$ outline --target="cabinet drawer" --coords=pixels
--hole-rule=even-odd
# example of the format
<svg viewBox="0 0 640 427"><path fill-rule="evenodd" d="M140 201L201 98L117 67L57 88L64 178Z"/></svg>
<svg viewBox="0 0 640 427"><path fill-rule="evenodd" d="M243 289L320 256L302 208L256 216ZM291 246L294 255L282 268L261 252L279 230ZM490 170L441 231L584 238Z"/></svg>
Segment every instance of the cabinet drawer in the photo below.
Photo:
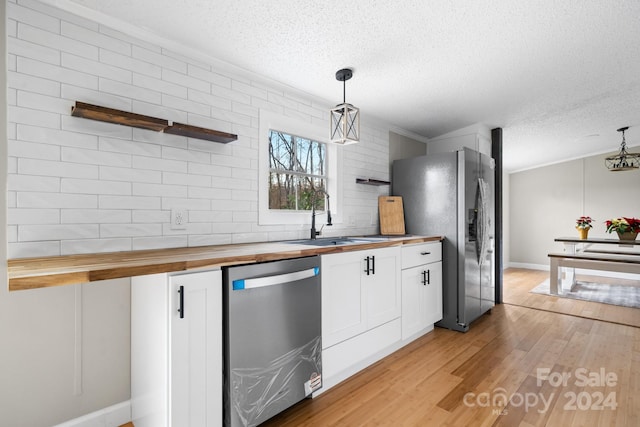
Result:
<svg viewBox="0 0 640 427"><path fill-rule="evenodd" d="M406 245L402 246L402 269L410 268L415 266L434 262L441 261L442 255L441 242L432 242L413 245Z"/></svg>

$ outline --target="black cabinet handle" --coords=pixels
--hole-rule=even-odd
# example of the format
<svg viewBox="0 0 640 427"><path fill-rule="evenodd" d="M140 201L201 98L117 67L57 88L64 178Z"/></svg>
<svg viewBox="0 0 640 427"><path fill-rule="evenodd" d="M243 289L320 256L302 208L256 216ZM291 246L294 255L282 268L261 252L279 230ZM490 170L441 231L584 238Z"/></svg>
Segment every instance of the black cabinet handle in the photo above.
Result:
<svg viewBox="0 0 640 427"><path fill-rule="evenodd" d="M371 256L372 262L372 274L376 275L375 274L375 256Z"/></svg>
<svg viewBox="0 0 640 427"><path fill-rule="evenodd" d="M178 311L180 319L184 318L184 286L179 286L178 292L179 294L179 306Z"/></svg>
<svg viewBox="0 0 640 427"><path fill-rule="evenodd" d="M430 252L422 252L419 254L424 255L429 255L432 253Z"/></svg>
<svg viewBox="0 0 640 427"><path fill-rule="evenodd" d="M368 255L365 259L366 261L366 269L363 271L368 275L370 275L370 258Z"/></svg>
<svg viewBox="0 0 640 427"><path fill-rule="evenodd" d="M426 284L430 284L430 270L427 270L426 273Z"/></svg>
<svg viewBox="0 0 640 427"><path fill-rule="evenodd" d="M421 273L423 277L422 278L422 283L425 287L427 283L427 279L426 276L427 272L426 271L422 271Z"/></svg>

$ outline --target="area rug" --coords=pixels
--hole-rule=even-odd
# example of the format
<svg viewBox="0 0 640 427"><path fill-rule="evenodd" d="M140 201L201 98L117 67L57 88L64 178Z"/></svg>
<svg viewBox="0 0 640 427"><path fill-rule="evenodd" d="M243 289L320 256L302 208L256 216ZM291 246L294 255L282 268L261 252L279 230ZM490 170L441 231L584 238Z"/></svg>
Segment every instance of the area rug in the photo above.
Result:
<svg viewBox="0 0 640 427"><path fill-rule="evenodd" d="M605 284L578 280L570 292L565 291L562 295L552 295L556 296L583 300L635 308L640 308L640 287L629 285ZM530 291L533 293L551 295L549 289L549 278Z"/></svg>

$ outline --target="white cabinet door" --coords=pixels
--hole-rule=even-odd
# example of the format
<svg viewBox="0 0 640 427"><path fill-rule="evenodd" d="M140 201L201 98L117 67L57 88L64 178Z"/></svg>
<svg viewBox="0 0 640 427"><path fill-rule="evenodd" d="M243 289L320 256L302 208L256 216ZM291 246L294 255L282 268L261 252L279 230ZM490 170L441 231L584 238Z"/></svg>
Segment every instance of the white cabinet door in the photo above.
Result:
<svg viewBox="0 0 640 427"><path fill-rule="evenodd" d="M442 291L443 285L442 266L442 262L436 262L424 266L428 273L429 280L426 288L426 306L425 310L426 322L428 324L432 324L439 321L443 318L443 310Z"/></svg>
<svg viewBox="0 0 640 427"><path fill-rule="evenodd" d="M406 339L415 334L426 327L426 307L427 303L426 296L426 288L423 284L425 267L424 265L402 270L402 340Z"/></svg>
<svg viewBox="0 0 640 427"><path fill-rule="evenodd" d="M222 283L221 270L172 275L161 274L133 277L131 289L132 318L131 323L131 347L132 351L131 384L132 420L137 427L200 427L219 426L222 422ZM183 286L183 319L179 315L180 301L179 286Z"/></svg>
<svg viewBox="0 0 640 427"><path fill-rule="evenodd" d="M170 292L173 305L170 315L170 331L171 377L169 398L171 402L171 426L199 427L218 426L222 421L222 282L220 271L210 271L199 273L178 275L170 277Z"/></svg>
<svg viewBox="0 0 640 427"><path fill-rule="evenodd" d="M400 258L400 247L392 247L373 250L364 252L363 287L366 295L367 329L371 329L399 317L401 313L401 294L400 279L401 275ZM367 256L369 256L369 274L365 273Z"/></svg>
<svg viewBox="0 0 640 427"><path fill-rule="evenodd" d="M322 330L323 348L326 348L401 316L400 255L398 247L322 255ZM366 257L370 257L367 270Z"/></svg>
<svg viewBox="0 0 640 427"><path fill-rule="evenodd" d="M362 253L359 251L336 254L322 255L321 260L322 302L322 336L323 348L327 348L365 331L366 327L366 312L363 303L361 276Z"/></svg>

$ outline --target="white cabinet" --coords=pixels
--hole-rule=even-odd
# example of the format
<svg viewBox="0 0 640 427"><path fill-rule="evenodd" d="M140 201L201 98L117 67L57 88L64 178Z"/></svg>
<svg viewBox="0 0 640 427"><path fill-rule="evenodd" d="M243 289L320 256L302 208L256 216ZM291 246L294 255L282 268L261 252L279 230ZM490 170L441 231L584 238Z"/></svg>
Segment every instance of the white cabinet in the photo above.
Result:
<svg viewBox="0 0 640 427"><path fill-rule="evenodd" d="M198 427L219 426L222 422L222 280L220 270L175 274L161 274L133 277L131 289L132 318L131 323L131 382L132 420L137 427Z"/></svg>
<svg viewBox="0 0 640 427"><path fill-rule="evenodd" d="M440 242L403 246L402 251L402 339L405 340L418 334L432 329L434 323L442 319L442 251Z"/></svg>
<svg viewBox="0 0 640 427"><path fill-rule="evenodd" d="M400 271L400 247L378 249L322 255L322 332L323 348L327 348L399 317L401 312Z"/></svg>

